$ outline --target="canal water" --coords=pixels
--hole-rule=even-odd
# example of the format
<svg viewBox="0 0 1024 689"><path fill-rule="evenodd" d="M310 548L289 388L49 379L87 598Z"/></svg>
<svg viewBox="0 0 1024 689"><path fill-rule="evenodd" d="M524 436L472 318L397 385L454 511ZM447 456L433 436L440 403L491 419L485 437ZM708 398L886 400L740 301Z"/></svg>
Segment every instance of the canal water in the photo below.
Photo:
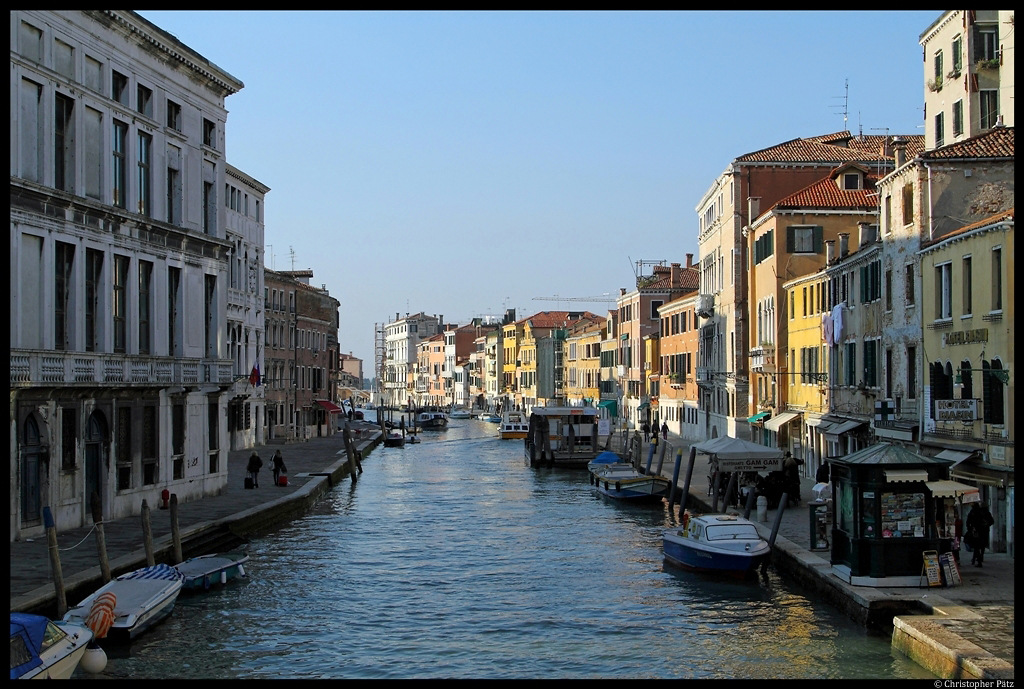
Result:
<svg viewBox="0 0 1024 689"><path fill-rule="evenodd" d="M136 641L128 657L110 658L104 678L177 678L932 678L926 670L891 650L888 637L869 634L825 602L808 597L772 572L750 581L729 581L675 569L663 563L660 534L675 521L664 505L626 506L597 495L584 472L529 468L524 462L522 441L496 439L496 424L473 420L452 420L447 431L423 433L419 444L373 450L356 485L346 480L323 498L309 514L249 543L248 579L205 594L181 597L171 617Z"/></svg>

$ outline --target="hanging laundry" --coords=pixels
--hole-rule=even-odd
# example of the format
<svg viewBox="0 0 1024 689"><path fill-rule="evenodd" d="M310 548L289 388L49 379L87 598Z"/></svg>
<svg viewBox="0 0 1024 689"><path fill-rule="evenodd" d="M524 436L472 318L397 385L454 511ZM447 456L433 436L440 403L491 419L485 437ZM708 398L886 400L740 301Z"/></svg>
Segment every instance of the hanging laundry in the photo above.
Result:
<svg viewBox="0 0 1024 689"><path fill-rule="evenodd" d="M845 306L845 302L840 302L834 307L832 312L833 330L833 339L834 343L840 343L842 338L842 328L843 310Z"/></svg>
<svg viewBox="0 0 1024 689"><path fill-rule="evenodd" d="M822 314L822 331L823 341L830 347L834 345L833 328L833 321L830 313L827 312Z"/></svg>

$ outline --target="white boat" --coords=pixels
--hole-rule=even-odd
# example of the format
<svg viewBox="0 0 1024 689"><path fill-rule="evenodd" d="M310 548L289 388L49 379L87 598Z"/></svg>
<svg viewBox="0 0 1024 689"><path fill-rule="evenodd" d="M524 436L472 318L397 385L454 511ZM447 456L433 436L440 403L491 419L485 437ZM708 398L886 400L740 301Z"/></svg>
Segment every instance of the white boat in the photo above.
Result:
<svg viewBox="0 0 1024 689"><path fill-rule="evenodd" d="M477 418L480 420L495 423L500 423L502 419L500 415L490 412L486 412L479 414Z"/></svg>
<svg viewBox="0 0 1024 689"><path fill-rule="evenodd" d="M114 610L114 620L106 637L111 643L124 643L129 642L169 615L183 586L184 575L172 566L160 564L121 575L96 591L66 613L62 620L84 626L96 599L110 591L116 598Z"/></svg>
<svg viewBox="0 0 1024 689"><path fill-rule="evenodd" d="M69 679L79 664L93 635L92 631L83 625L55 622L38 615L11 612L11 664L10 679Z"/></svg>
<svg viewBox="0 0 1024 689"><path fill-rule="evenodd" d="M173 567L184 575L183 590L205 591L218 584L223 585L232 580L246 577L243 564L250 559L246 553L229 552L231 553L210 554L194 557Z"/></svg>
<svg viewBox="0 0 1024 689"><path fill-rule="evenodd" d="M631 501L660 499L668 495L672 483L666 478L657 474L646 475L641 473L629 463L625 462L614 452L603 452L587 465L590 472L590 482L596 486L599 492L610 497Z"/></svg>
<svg viewBox="0 0 1024 689"><path fill-rule="evenodd" d="M684 515L682 527L665 531L663 537L663 549L665 558L671 562L688 569L736 575L745 575L754 571L757 567L770 553L770 547L759 535L753 522L735 515L714 514L691 517L687 511Z"/></svg>
<svg viewBox="0 0 1024 689"><path fill-rule="evenodd" d="M525 412L517 411L507 411L502 414L498 430L501 439L521 439L526 438L529 430L529 422L528 417Z"/></svg>
<svg viewBox="0 0 1024 689"><path fill-rule="evenodd" d="M469 419L473 417L470 411L464 408L453 408L449 414L449 418L454 419Z"/></svg>
<svg viewBox="0 0 1024 689"><path fill-rule="evenodd" d="M421 409L417 411L415 425L424 430L444 430L448 424L448 417L444 412L436 409Z"/></svg>

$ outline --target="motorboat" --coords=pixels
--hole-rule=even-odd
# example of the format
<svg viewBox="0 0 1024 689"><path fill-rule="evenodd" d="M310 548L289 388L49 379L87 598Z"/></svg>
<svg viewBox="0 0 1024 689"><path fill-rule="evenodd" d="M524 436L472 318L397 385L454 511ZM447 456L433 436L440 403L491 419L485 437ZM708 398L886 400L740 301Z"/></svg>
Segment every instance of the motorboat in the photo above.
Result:
<svg viewBox="0 0 1024 689"><path fill-rule="evenodd" d="M527 437L529 429L529 422L528 417L525 412L517 411L507 411L502 414L498 431L501 439L522 439Z"/></svg>
<svg viewBox="0 0 1024 689"><path fill-rule="evenodd" d="M10 616L11 634L11 662L10 679L69 679L77 668L93 636L93 632L87 626L62 622L54 622L43 616L11 612Z"/></svg>
<svg viewBox="0 0 1024 689"><path fill-rule="evenodd" d="M495 423L499 423L502 421L502 417L496 413L485 412L478 415L478 419L484 421Z"/></svg>
<svg viewBox="0 0 1024 689"><path fill-rule="evenodd" d="M417 411L415 425L424 430L444 430L448 424L448 416L442 411L435 409L421 409Z"/></svg>
<svg viewBox="0 0 1024 689"><path fill-rule="evenodd" d="M656 474L646 475L641 473L629 463L624 461L615 453L605 451L589 463L590 481L600 493L609 497L630 501L651 500L659 500L669 494L671 483L667 478Z"/></svg>
<svg viewBox="0 0 1024 689"><path fill-rule="evenodd" d="M770 553L770 545L760 537L754 523L737 515L725 514L714 514L691 516L685 511L681 528L675 528L665 531L663 537L664 557L672 563L692 570L714 572L741 576L753 572Z"/></svg>
<svg viewBox="0 0 1024 689"><path fill-rule="evenodd" d="M243 564L249 560L248 554L230 551L229 553L209 554L191 558L173 567L184 575L183 586L183 591L205 591L216 585L224 585L233 580L246 577Z"/></svg>
<svg viewBox="0 0 1024 689"><path fill-rule="evenodd" d="M587 469L589 463L599 454L598 431L599 410L594 407L534 407L529 418L529 430L525 445L526 459L532 467L546 466L573 469ZM547 447L543 443L543 437L547 435Z"/></svg>
<svg viewBox="0 0 1024 689"><path fill-rule="evenodd" d="M462 408L453 408L449 414L449 418L454 419L468 419L472 418L472 414L468 409Z"/></svg>
<svg viewBox="0 0 1024 689"><path fill-rule="evenodd" d="M85 625L94 605L100 597L111 598L103 594L114 594L113 621L105 638L100 640L112 643L127 643L170 615L183 586L185 576L178 570L166 564L159 564L124 574L109 582L68 611L63 618L64 622Z"/></svg>
<svg viewBox="0 0 1024 689"><path fill-rule="evenodd" d="M403 447L406 440L405 436L399 431L390 430L386 432L383 438L384 447Z"/></svg>

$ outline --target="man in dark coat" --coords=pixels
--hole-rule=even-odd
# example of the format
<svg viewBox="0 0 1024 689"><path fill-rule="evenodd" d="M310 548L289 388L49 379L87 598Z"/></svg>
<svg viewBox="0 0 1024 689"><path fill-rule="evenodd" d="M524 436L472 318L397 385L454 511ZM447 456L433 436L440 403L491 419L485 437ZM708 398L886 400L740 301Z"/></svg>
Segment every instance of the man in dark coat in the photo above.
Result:
<svg viewBox="0 0 1024 689"><path fill-rule="evenodd" d="M258 472L263 465L263 461L254 449L249 459L247 465L247 471L250 475L252 479L254 488L258 488Z"/></svg>
<svg viewBox="0 0 1024 689"><path fill-rule="evenodd" d="M800 485L799 466L804 463L802 459L793 457L791 453L787 451L783 463L783 471L785 482L788 501L798 505L800 502Z"/></svg>
<svg viewBox="0 0 1024 689"><path fill-rule="evenodd" d="M650 425L646 421L642 424L641 428L643 435L644 442L648 442L650 438Z"/></svg>
<svg viewBox="0 0 1024 689"><path fill-rule="evenodd" d="M968 515L966 522L968 544L973 548L972 563L979 568L983 566L984 551L989 545L989 529L994 523L994 519L988 509L986 501L974 504Z"/></svg>

